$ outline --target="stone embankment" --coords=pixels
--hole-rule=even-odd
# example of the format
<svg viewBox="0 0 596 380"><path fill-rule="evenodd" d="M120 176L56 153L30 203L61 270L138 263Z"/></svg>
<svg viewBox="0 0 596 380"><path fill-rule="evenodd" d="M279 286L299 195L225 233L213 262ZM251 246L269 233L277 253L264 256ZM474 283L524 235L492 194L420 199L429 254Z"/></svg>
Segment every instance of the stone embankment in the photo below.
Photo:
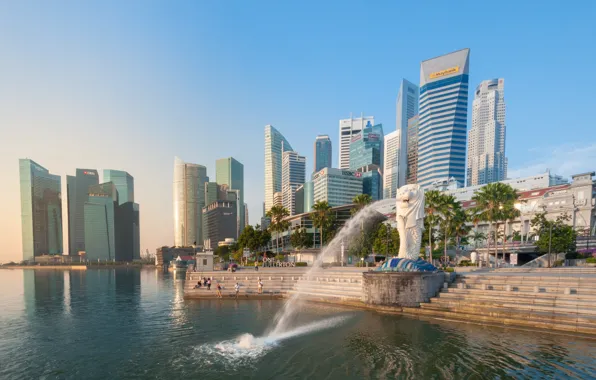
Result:
<svg viewBox="0 0 596 380"><path fill-rule="evenodd" d="M455 282L428 303L421 304L419 308L403 308L404 313L484 324L501 324L586 334L596 334L596 269L563 269L536 269L532 272L506 269L485 273L459 275Z"/></svg>

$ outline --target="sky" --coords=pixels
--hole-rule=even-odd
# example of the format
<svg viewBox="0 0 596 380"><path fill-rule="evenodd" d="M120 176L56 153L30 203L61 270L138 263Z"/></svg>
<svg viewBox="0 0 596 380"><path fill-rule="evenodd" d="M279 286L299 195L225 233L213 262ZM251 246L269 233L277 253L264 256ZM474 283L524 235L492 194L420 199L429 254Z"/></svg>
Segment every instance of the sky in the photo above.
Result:
<svg viewBox="0 0 596 380"><path fill-rule="evenodd" d="M0 263L22 258L18 158L31 158L57 175L75 174L75 168L116 169L128 171L135 179L135 201L140 204L141 248L154 251L156 247L173 244L172 182L174 157L207 166L209 176L215 180L215 159L232 156L244 164L246 196L251 224L260 223L264 190L264 125L273 124L312 167L313 145L316 134L329 134L333 143L334 165L338 164L338 120L363 113L383 124L385 133L395 130L395 102L401 78L419 83L420 61L463 48L470 48L470 128L472 90L481 80L504 77L507 120L506 154L509 160L509 178L544 172L547 168L564 176L596 169L596 122L594 117L596 78L596 1L539 2L505 1L494 2L382 1L86 1L0 1L0 176L3 180L0 201Z"/></svg>

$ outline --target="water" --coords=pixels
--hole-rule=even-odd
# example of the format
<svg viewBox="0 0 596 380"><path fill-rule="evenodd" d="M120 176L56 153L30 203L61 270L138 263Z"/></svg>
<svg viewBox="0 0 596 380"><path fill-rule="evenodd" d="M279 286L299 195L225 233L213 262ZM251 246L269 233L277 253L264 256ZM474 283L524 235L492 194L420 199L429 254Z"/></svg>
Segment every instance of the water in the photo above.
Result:
<svg viewBox="0 0 596 380"><path fill-rule="evenodd" d="M439 379L550 378L592 378L596 372L596 341L503 328L494 328L451 322L415 319L305 303L294 324L284 333L272 336L267 333L274 315L283 307L284 301L183 300L183 282L154 270L104 270L66 271L0 270L0 379L238 379L348 379L385 378Z"/></svg>
<svg viewBox="0 0 596 380"><path fill-rule="evenodd" d="M305 277L314 276L322 269L322 264L332 257L338 255L341 251L341 245L343 241L346 246L353 237L361 233L362 229L366 227L371 220L378 216L378 210L395 203L395 199L385 199L370 204L362 208L358 213L348 220L342 228L321 252L313 264L304 275ZM286 302L281 310L276 314L269 332L272 337L283 333L295 325L296 317L303 308L303 302L300 283L297 284L296 291Z"/></svg>

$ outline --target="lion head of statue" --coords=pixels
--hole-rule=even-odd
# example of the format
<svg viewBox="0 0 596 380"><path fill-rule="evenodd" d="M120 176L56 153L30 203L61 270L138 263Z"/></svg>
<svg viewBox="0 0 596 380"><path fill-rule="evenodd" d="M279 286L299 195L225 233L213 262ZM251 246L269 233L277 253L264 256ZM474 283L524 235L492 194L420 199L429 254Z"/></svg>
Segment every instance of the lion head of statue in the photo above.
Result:
<svg viewBox="0 0 596 380"><path fill-rule="evenodd" d="M397 205L396 210L396 214L403 217L406 217L410 220L420 219L424 217L424 193L419 185L410 184L402 186L398 189L396 199ZM411 225L411 222L407 223Z"/></svg>

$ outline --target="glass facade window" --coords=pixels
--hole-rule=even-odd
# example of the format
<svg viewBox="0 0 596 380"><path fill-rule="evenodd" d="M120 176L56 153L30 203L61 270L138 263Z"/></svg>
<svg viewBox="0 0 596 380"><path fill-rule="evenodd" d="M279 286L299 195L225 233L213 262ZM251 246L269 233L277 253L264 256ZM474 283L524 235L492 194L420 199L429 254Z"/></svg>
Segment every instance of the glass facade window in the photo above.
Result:
<svg viewBox="0 0 596 380"><path fill-rule="evenodd" d="M19 165L21 208L21 213L23 260L34 260L35 256L63 254L62 222L61 178L57 175L50 174L47 169L29 159L19 159Z"/></svg>

